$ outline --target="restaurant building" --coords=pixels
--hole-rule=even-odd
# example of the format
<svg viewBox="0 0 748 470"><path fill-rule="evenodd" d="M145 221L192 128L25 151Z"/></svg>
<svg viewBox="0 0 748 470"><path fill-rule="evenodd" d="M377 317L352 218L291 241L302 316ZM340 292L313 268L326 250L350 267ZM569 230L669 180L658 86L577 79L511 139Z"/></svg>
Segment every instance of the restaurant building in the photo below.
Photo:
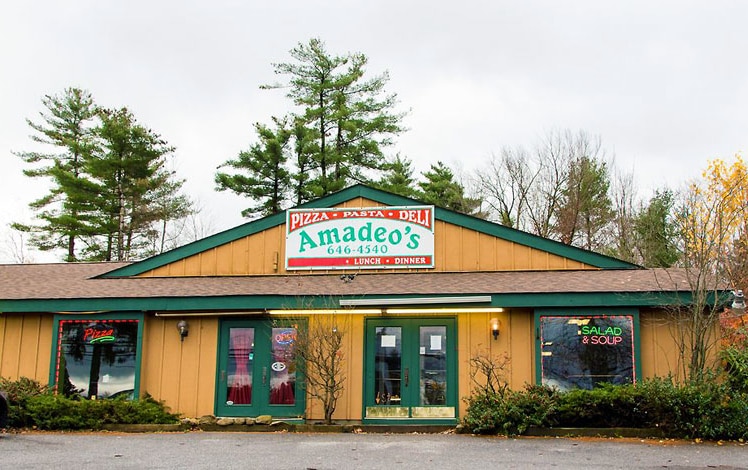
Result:
<svg viewBox="0 0 748 470"><path fill-rule="evenodd" d="M28 377L87 398L150 395L184 416L250 417L271 414L275 419L319 420L323 408L305 392L301 369L297 370L293 350L299 321L311 323L331 314L345 326L341 354L346 380L334 417L335 421L455 424L465 413L464 399L472 390L470 359L478 354L507 358L506 379L512 388L541 383L563 388L590 388L601 382L620 384L676 372L679 361L666 309L691 297L687 283L679 270L647 270L630 263L364 186L357 185L276 215L262 218L139 262L0 265L0 376L11 379Z"/></svg>

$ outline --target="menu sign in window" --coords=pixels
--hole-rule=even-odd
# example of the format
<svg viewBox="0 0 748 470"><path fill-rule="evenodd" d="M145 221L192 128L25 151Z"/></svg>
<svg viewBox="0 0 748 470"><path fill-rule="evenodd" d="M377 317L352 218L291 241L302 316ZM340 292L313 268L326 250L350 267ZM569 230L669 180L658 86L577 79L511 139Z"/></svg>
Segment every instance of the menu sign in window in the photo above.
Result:
<svg viewBox="0 0 748 470"><path fill-rule="evenodd" d="M576 388L591 389L598 383L624 384L635 382L634 333L634 320L632 315L549 316L540 315L540 346L542 383L563 390Z"/></svg>
<svg viewBox="0 0 748 470"><path fill-rule="evenodd" d="M434 206L403 206L405 207L312 209L292 209L287 211L286 232L286 268L290 270L311 269L373 269L434 268Z"/></svg>

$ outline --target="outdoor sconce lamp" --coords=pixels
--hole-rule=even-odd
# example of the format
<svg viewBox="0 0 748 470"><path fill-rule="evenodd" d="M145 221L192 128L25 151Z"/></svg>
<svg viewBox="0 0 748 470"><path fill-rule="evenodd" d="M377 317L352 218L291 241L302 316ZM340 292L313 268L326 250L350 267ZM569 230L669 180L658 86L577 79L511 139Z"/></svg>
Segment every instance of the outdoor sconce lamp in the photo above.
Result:
<svg viewBox="0 0 748 470"><path fill-rule="evenodd" d="M491 332L493 336L494 340L497 340L500 333L500 322L498 318L492 318L490 321Z"/></svg>
<svg viewBox="0 0 748 470"><path fill-rule="evenodd" d="M737 290L733 292L733 301L730 307L734 310L746 310L746 305L745 298L742 290Z"/></svg>
<svg viewBox="0 0 748 470"><path fill-rule="evenodd" d="M189 327L188 322L184 320L180 320L177 324L176 326L179 332L180 336L180 340L183 342L185 337L188 336L189 331Z"/></svg>

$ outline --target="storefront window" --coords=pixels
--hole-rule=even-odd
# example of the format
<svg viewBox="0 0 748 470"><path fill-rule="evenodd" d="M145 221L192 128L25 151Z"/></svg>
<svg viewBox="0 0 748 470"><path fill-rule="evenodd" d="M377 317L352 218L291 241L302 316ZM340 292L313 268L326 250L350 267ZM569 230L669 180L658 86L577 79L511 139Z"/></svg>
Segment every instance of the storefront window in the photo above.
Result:
<svg viewBox="0 0 748 470"><path fill-rule="evenodd" d="M633 315L590 315L568 316L539 315L540 339L540 364L542 384L564 390L577 388L591 389L600 383L623 384L635 382L636 375L635 364L635 331Z"/></svg>
<svg viewBox="0 0 748 470"><path fill-rule="evenodd" d="M77 395L89 399L124 397L129 398L136 396L136 378L138 363L138 341L139 319L60 319L58 323L58 336L54 382L59 393L69 396Z"/></svg>

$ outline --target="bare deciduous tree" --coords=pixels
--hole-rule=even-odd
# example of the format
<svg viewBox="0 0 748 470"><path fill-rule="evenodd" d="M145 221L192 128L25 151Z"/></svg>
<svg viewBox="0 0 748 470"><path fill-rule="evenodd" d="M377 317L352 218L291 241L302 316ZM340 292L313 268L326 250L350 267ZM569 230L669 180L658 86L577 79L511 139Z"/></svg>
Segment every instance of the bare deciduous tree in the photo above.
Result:
<svg viewBox="0 0 748 470"><path fill-rule="evenodd" d="M297 329L297 336L294 347L299 367L304 373L307 394L321 403L323 410L325 424L332 424L337 403L344 389L344 384L347 378L344 366L345 362L343 347L343 341L350 323L349 314L331 313L313 315L309 317L307 321L296 321Z"/></svg>
<svg viewBox="0 0 748 470"><path fill-rule="evenodd" d="M509 358L507 354L499 355L491 355L487 350L477 350L469 360L469 371L471 380L477 390L481 393L503 395L510 388L506 377L509 364Z"/></svg>
<svg viewBox="0 0 748 470"><path fill-rule="evenodd" d="M7 252L13 263L21 264L32 263L35 261L33 259L28 253L27 243L24 237L25 233L26 232L10 228L7 235L6 242Z"/></svg>
<svg viewBox="0 0 748 470"><path fill-rule="evenodd" d="M682 196L676 221L681 238L681 261L686 270L687 281L691 296L690 302L673 309L671 317L671 330L678 348L681 371L686 379L698 381L704 378L706 372L714 366L715 352L718 342L717 330L726 295L731 286L728 266L731 246L736 236L736 227L742 226L742 217L746 206L736 207L731 204L732 195L745 192L745 182L734 181L732 187L723 187L722 194L693 184Z"/></svg>
<svg viewBox="0 0 748 470"><path fill-rule="evenodd" d="M636 236L633 225L636 214L636 191L633 173L615 172L611 185L611 197L613 204L614 215L611 226L611 231L607 245L609 254L623 260L635 263L639 261L636 256Z"/></svg>
<svg viewBox="0 0 748 470"><path fill-rule="evenodd" d="M478 188L483 199L502 225L527 231L529 222L529 197L540 172L540 166L531 164L528 153L520 147L516 149L502 149L500 157L494 155L489 163L488 168L477 172L477 178Z"/></svg>
<svg viewBox="0 0 748 470"><path fill-rule="evenodd" d="M561 202L564 188L568 178L568 168L571 161L571 155L568 143L571 133L567 132L549 132L544 138L536 151L536 158L540 173L534 190L530 192L530 200L529 209L532 227L531 232L542 237L550 238L554 236L554 220Z"/></svg>
<svg viewBox="0 0 748 470"><path fill-rule="evenodd" d="M555 239L589 249L598 249L604 246L610 238L608 230L613 217L609 192L610 180L608 163L599 137L591 137L583 131L573 133L567 130L549 132L537 146L532 154L520 147L516 149L502 149L500 157L494 157L487 168L478 170L476 176L482 196L489 205L493 218L504 225L530 232L542 237Z"/></svg>

